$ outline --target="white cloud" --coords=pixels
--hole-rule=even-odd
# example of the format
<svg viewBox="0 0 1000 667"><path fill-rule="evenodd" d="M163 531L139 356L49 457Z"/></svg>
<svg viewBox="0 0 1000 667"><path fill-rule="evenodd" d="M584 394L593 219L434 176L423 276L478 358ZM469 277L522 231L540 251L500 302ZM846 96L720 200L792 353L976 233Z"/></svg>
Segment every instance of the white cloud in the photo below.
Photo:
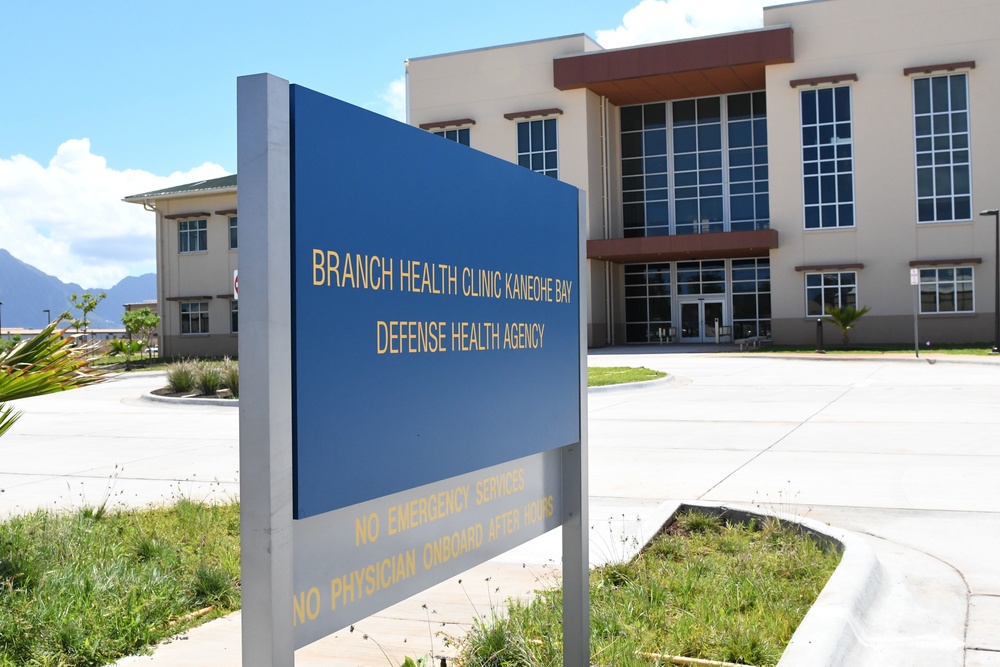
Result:
<svg viewBox="0 0 1000 667"><path fill-rule="evenodd" d="M404 75L392 81L379 96L385 107L383 114L398 121L405 122L406 118L406 81Z"/></svg>
<svg viewBox="0 0 1000 667"><path fill-rule="evenodd" d="M642 0L639 4L624 15L621 25L614 29L596 31L596 39L604 48L614 48L697 37L712 34L758 28L762 26L762 7L778 4L788 0Z"/></svg>
<svg viewBox="0 0 1000 667"><path fill-rule="evenodd" d="M21 154L0 161L0 246L17 258L66 282L75 282L86 288L109 288L126 276L155 272L155 216L139 205L122 202L124 196L194 181L227 175L221 166L207 162L188 171L162 176L139 170L118 171L108 167L105 158L92 153L89 139L66 140L46 167Z"/></svg>

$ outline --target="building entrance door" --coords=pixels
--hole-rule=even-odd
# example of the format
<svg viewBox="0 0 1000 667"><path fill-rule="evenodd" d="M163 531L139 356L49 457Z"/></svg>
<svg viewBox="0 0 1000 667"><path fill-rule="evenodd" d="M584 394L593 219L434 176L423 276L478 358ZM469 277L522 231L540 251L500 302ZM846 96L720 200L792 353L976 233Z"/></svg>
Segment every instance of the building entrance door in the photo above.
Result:
<svg viewBox="0 0 1000 667"><path fill-rule="evenodd" d="M724 300L715 300L700 299L680 302L680 317L681 323L679 340L683 343L716 342L716 328L724 325Z"/></svg>

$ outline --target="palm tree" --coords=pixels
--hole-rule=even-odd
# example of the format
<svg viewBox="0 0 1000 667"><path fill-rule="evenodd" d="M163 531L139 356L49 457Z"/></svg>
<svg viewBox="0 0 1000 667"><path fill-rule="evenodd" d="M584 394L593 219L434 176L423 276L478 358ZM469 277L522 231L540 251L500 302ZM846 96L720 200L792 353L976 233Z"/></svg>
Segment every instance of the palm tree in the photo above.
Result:
<svg viewBox="0 0 1000 667"><path fill-rule="evenodd" d="M20 412L5 405L8 401L67 390L101 381L104 375L89 368L89 362L86 356L87 348L73 348L71 339L63 337L67 329L56 330L60 320L55 320L37 335L21 342L0 354L0 437L22 416Z"/></svg>
<svg viewBox="0 0 1000 667"><path fill-rule="evenodd" d="M825 308L826 314L830 317L830 321L841 330L844 346L847 347L849 340L849 330L853 328L856 322L871 309L866 306L859 310L853 306L836 307L828 304Z"/></svg>

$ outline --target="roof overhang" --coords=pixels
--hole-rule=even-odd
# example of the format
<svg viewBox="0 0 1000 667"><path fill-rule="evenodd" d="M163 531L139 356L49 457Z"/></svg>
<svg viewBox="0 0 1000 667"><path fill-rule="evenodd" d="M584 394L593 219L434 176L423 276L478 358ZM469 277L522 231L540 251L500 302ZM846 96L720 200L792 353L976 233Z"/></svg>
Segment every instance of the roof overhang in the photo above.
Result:
<svg viewBox="0 0 1000 667"><path fill-rule="evenodd" d="M562 91L585 88L608 99L617 106L667 100L717 95L765 89L765 66L793 62L793 35L791 26L776 26L757 30L561 57L554 60L554 86Z"/></svg>
<svg viewBox="0 0 1000 667"><path fill-rule="evenodd" d="M588 240L587 245L587 258L619 263L634 262L657 262L685 260L755 257L767 257L770 250L778 248L778 234L775 229L680 235Z"/></svg>

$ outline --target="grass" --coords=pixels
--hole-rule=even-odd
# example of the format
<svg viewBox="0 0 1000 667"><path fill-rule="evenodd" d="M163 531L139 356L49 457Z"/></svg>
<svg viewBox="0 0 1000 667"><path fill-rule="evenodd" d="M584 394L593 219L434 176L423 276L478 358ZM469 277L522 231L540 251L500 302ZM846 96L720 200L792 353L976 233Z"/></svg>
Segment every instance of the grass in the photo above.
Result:
<svg viewBox="0 0 1000 667"><path fill-rule="evenodd" d="M199 622L239 609L239 504L208 505L182 500L172 507L149 510L105 511L103 506L85 508L69 515L42 511L8 520L0 525L0 664L4 667L27 665L73 667L104 665L140 651Z"/></svg>
<svg viewBox="0 0 1000 667"><path fill-rule="evenodd" d="M772 519L756 525L730 524L694 511L682 516L634 559L593 569L590 580L591 612L591 664L624 667L671 664L664 655L764 666L776 664L794 631L840 561L840 554ZM509 601L505 610L477 623L461 644L459 664L468 667L544 667L561 665L561 588L540 591L531 602Z"/></svg>
<svg viewBox="0 0 1000 667"><path fill-rule="evenodd" d="M825 344L825 353L830 354L837 354L841 353L858 354L914 353L914 344L876 344L868 345L851 343L846 348L839 341ZM942 354L957 355L988 356L992 349L992 344L986 343L973 345L961 344L949 344L919 345L920 353L930 352ZM769 345L750 351L754 353L789 353L816 352L816 345Z"/></svg>
<svg viewBox="0 0 1000 667"><path fill-rule="evenodd" d="M592 387L646 381L665 377L666 373L642 367L588 367L588 386Z"/></svg>

